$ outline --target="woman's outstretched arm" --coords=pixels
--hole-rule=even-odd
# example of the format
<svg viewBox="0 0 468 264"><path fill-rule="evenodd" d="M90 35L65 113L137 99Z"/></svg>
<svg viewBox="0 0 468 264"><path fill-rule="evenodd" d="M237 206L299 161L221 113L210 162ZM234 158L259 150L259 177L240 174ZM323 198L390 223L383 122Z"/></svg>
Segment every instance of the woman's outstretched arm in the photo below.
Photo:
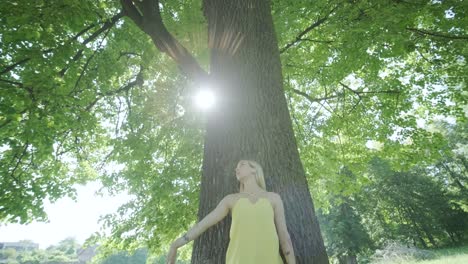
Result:
<svg viewBox="0 0 468 264"><path fill-rule="evenodd" d="M206 230L220 221L229 213L229 206L231 198L231 195L227 195L220 201L215 209L207 215L199 222L189 229L185 234L174 241L173 243L177 248L182 246L197 238L199 236Z"/></svg>
<svg viewBox="0 0 468 264"><path fill-rule="evenodd" d="M288 264L295 264L296 262L295 255L293 247L288 230L287 229L285 217L284 212L284 208L282 200L279 194L275 194L275 201L276 199L275 206L275 223L278 235L281 248Z"/></svg>

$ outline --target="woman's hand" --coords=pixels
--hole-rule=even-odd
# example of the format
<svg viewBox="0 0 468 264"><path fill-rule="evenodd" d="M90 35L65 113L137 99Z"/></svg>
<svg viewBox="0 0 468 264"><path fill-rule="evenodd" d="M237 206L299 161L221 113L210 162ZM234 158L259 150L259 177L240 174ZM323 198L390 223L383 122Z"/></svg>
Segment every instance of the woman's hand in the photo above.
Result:
<svg viewBox="0 0 468 264"><path fill-rule="evenodd" d="M175 243L172 243L169 250L167 257L167 261L166 264L175 264L176 262L177 248L178 248Z"/></svg>

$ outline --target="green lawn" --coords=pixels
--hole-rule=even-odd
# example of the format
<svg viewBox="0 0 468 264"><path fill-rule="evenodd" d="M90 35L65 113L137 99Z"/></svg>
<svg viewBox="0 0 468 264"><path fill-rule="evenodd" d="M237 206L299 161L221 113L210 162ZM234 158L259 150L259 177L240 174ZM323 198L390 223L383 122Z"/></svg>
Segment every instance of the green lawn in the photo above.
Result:
<svg viewBox="0 0 468 264"><path fill-rule="evenodd" d="M454 248L439 249L431 250L435 255L434 259L429 260L409 261L405 261L404 263L413 264L464 264L468 263L468 245L465 246ZM403 263L404 262L391 262L387 264Z"/></svg>

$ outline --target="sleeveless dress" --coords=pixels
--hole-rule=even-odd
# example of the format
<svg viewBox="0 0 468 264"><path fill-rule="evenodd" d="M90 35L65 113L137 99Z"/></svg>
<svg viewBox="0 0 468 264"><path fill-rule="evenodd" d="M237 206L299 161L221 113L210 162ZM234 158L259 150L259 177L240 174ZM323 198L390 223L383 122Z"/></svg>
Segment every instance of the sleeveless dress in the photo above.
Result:
<svg viewBox="0 0 468 264"><path fill-rule="evenodd" d="M232 209L232 219L230 231L230 239L226 255L226 264L283 264L279 251L279 242L274 221L274 210L268 198L264 197L259 197L254 204L246 197L241 197L235 203Z"/></svg>

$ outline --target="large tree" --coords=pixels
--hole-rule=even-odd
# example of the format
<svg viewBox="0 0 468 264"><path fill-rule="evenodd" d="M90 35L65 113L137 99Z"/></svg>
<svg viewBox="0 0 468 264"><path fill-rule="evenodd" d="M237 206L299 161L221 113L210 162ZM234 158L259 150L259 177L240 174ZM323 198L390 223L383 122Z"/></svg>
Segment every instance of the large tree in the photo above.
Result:
<svg viewBox="0 0 468 264"><path fill-rule="evenodd" d="M199 220L208 214L226 194L238 191L238 186L232 170L240 158L252 159L261 163L266 175L267 189L280 193L283 198L288 218L288 227L296 252L296 257L300 263L324 263L328 261L303 168L300 160L284 93L279 50L272 19L270 1L203 1L203 13L208 23L208 41L210 52L210 72L208 77L183 46L167 32L162 20L158 1L147 0L141 2L121 1L125 12L138 26L141 30L148 34L159 49L165 52L175 60L185 73L195 80L195 85L209 85L217 96L218 102L216 111L211 112L207 118L204 142L203 168L198 216ZM226 217L222 223L206 231L195 243L192 258L192 263L223 263L228 244L230 220Z"/></svg>
<svg viewBox="0 0 468 264"><path fill-rule="evenodd" d="M0 52L0 108L1 172L0 219L4 222L28 222L35 218L46 219L41 203L46 198L54 200L67 194L73 196L73 184L99 178L111 193L126 190L134 195L134 199L103 220L112 227L107 245L124 248L135 247L143 240L153 251L162 253L164 245L213 209L223 195L237 190L233 170L238 158L254 158L264 165L268 188L281 194L285 203L288 226L300 263L327 261L309 189L319 198L319 205L327 205L325 192L358 190L357 185L366 181L362 168L372 155L389 156L396 167L408 167L417 162L438 158L441 135L420 128L416 118L422 118L429 123L433 114L455 117L456 122L465 123L466 117L461 106L467 95L462 93L466 76L466 4L462 1L283 1L199 1L79 1L8 1L0 6L1 47ZM193 256L195 263L205 257L214 263L223 258L227 244L228 218L195 241ZM188 100L196 89L207 84L215 91L218 101L216 111L200 117ZM356 174L356 184L345 186L336 172L344 165ZM372 151L365 146L371 139L374 143Z"/></svg>
<svg viewBox="0 0 468 264"><path fill-rule="evenodd" d="M210 50L210 74L206 73L189 52L169 33L162 20L160 2L152 0L136 1L121 0L123 9L117 16L128 16L145 33L149 36L157 48L171 57L188 77L192 79L196 85L210 85L217 96L218 102L216 111L211 112L207 119L204 143L203 168L198 218L201 219L215 207L222 197L237 190L236 180L233 176L233 169L238 160L244 158L253 159L263 164L268 189L282 195L286 210L288 229L294 245L297 259L301 264L311 262L324 263L328 262L318 223L314 214L314 208L304 172L299 156L284 93L279 50L274 29L269 1L203 1L203 11L208 23L208 42ZM230 219L226 218L223 223L208 230L196 241L192 258L194 263L220 263L224 260L227 247ZM67 65L56 73L61 77L69 70ZM87 69L85 65L76 82L76 87ZM27 137L24 147L26 152L30 144ZM78 60L83 54L79 51L73 58ZM35 90L27 84L21 85L27 90ZM12 172L11 177L21 184L20 180ZM52 50L43 51L45 57ZM103 28L104 34L108 34L109 30ZM33 98L35 91L30 91Z"/></svg>

